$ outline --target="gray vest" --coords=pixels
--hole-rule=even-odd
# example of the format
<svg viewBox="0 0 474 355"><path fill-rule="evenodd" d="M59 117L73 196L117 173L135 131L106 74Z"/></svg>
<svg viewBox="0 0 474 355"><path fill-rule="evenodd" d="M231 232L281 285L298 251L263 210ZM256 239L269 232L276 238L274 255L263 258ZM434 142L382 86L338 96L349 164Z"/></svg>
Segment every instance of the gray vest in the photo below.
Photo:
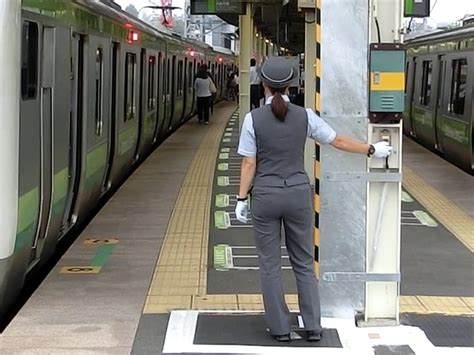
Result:
<svg viewBox="0 0 474 355"><path fill-rule="evenodd" d="M304 168L304 149L307 136L308 120L307 113L305 109L290 103L288 106L289 110L283 122L277 119L271 111L271 105L266 105L256 110L252 111L252 118L256 139L257 153L256 157L257 161L257 165L254 183L254 187L280 187L300 185L310 183Z"/></svg>

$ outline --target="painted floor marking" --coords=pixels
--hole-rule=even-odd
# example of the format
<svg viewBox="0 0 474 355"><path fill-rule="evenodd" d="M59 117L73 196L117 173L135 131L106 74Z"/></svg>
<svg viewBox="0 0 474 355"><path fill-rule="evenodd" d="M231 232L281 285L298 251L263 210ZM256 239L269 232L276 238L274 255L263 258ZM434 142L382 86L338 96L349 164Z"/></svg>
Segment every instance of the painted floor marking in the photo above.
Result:
<svg viewBox="0 0 474 355"><path fill-rule="evenodd" d="M205 311L172 311L170 315L163 348L163 353L199 353L206 354L221 353L238 354L254 354L297 355L301 354L336 355L349 355L353 354L362 355L374 355L374 347L381 345L391 346L402 345L408 345L414 353L431 355L472 354L472 349L462 348L435 347L420 328L402 325L397 326L357 328L353 319L331 318L322 317L321 321L323 327L337 330L343 348L320 347L316 348L310 347L305 348L287 347L281 345L269 346L229 345L218 345L194 344L199 314L210 314ZM256 314L256 311L226 311L215 311L211 313L232 314Z"/></svg>
<svg viewBox="0 0 474 355"><path fill-rule="evenodd" d="M95 239L89 238L84 241L84 245L99 245L98 251L88 264L90 265L80 266L69 266L61 267L59 273L66 274L96 274L100 272L103 266L104 267L119 241L115 238L103 239Z"/></svg>
<svg viewBox="0 0 474 355"><path fill-rule="evenodd" d="M88 238L84 240L84 244L89 245L110 244L116 244L118 243L118 239L115 238L101 239Z"/></svg>
<svg viewBox="0 0 474 355"><path fill-rule="evenodd" d="M101 267L81 266L66 266L68 267L63 267L60 269L60 273L63 274L97 274L101 271Z"/></svg>
<svg viewBox="0 0 474 355"><path fill-rule="evenodd" d="M427 210L437 221L443 225L461 242L474 254L474 224L474 219L465 212L440 192L434 188L420 177L411 169L403 164L403 186L420 204L424 206Z"/></svg>
<svg viewBox="0 0 474 355"><path fill-rule="evenodd" d="M409 203L414 202L414 199L404 190L402 190L401 197L402 201L405 202Z"/></svg>

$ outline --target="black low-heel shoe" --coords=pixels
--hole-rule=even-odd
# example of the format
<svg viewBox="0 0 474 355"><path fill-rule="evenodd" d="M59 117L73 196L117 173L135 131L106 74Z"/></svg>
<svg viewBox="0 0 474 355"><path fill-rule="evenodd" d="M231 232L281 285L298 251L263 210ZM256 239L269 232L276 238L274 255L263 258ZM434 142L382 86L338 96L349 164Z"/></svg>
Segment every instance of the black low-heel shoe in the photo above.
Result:
<svg viewBox="0 0 474 355"><path fill-rule="evenodd" d="M291 338L289 332L288 334L278 335L271 334L270 330L267 328L266 330L268 334L272 336L276 341L281 342L290 342Z"/></svg>
<svg viewBox="0 0 474 355"><path fill-rule="evenodd" d="M320 341L322 336L322 333L318 331L312 330L311 330L307 332L307 341L312 342Z"/></svg>
<svg viewBox="0 0 474 355"><path fill-rule="evenodd" d="M272 336L276 341L281 342L290 342L291 338L290 339L290 334L286 334L284 335L272 335Z"/></svg>

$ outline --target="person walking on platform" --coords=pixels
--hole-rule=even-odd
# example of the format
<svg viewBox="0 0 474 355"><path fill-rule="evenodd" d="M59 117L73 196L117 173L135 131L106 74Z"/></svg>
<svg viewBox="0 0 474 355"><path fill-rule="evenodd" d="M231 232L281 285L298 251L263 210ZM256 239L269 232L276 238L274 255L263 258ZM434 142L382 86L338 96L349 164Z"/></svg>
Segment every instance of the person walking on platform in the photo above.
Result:
<svg viewBox="0 0 474 355"><path fill-rule="evenodd" d="M201 65L196 79L194 84L196 92L197 98L197 111L199 123L209 124L209 111L211 103L212 94L215 89L214 83L208 74L206 65Z"/></svg>
<svg viewBox="0 0 474 355"><path fill-rule="evenodd" d="M308 341L317 341L321 339L319 282L313 269L314 255L313 236L314 214L310 184L304 168L304 149L307 136L323 144L330 144L336 148L348 152L372 155L378 158L384 158L391 154L392 148L387 142L382 141L372 145L339 135L322 119L313 110L303 108L290 103L286 94L288 86L296 74L284 58L271 57L258 72L265 88L266 104L262 107L252 111L246 115L242 128L238 150L238 154L243 157L241 168L240 186L235 213L239 222L247 224L248 206L247 195L253 182L251 212L259 262L267 331L278 341L290 341L291 318L284 296L281 269L281 228L284 228L286 246L297 283L299 305Z"/></svg>
<svg viewBox="0 0 474 355"><path fill-rule="evenodd" d="M251 105L250 109L258 108L260 107L261 91L261 82L259 76L257 72L256 61L256 59L252 58L250 64L250 86L251 92L250 90L251 100Z"/></svg>

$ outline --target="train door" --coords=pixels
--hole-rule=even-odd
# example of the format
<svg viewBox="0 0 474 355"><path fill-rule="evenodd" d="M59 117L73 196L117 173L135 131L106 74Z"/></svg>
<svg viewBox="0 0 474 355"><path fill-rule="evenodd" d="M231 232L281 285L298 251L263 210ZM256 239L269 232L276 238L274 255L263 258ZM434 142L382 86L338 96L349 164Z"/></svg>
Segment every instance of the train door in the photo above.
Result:
<svg viewBox="0 0 474 355"><path fill-rule="evenodd" d="M185 70L186 68L185 63L182 57L179 57L176 59L175 90L173 90L174 95L174 110L173 129L177 128L179 124L182 120L184 116L185 104Z"/></svg>
<svg viewBox="0 0 474 355"><path fill-rule="evenodd" d="M438 56L438 62L439 64L438 68L437 93L435 119L434 129L435 131L436 143L435 148L442 152L443 150L442 142L442 138L440 135L440 130L441 116L444 97L446 78L446 60L445 55Z"/></svg>
<svg viewBox="0 0 474 355"><path fill-rule="evenodd" d="M166 66L165 77L166 75L165 95L166 99L165 104L165 110L166 116L165 114L164 130L166 136L171 129L171 123L173 115L173 99L172 94L174 73L175 69L169 56L166 60ZM174 59L173 62L174 64Z"/></svg>
<svg viewBox="0 0 474 355"><path fill-rule="evenodd" d="M106 193L110 188L112 184L111 179L111 173L113 165L116 149L117 121L117 102L119 82L118 79L119 75L118 71L120 52L120 45L117 41L112 43L111 66L110 74L111 76L111 87L110 104L109 108L110 112L110 118L109 129L107 130L108 140L107 165L102 186L102 194Z"/></svg>
<svg viewBox="0 0 474 355"><path fill-rule="evenodd" d="M20 141L19 148L19 176L17 238L15 245L15 252L22 261L22 266L26 268L31 258L31 247L36 244L39 212L41 203L41 157L42 153L41 144L41 132L42 128L41 117L41 86L40 79L41 28L39 24L25 19L22 26L21 90L19 137Z"/></svg>
<svg viewBox="0 0 474 355"><path fill-rule="evenodd" d="M145 155L152 145L156 128L157 116L156 90L157 74L157 56L155 52L151 51L147 51L142 59L142 71L141 78L142 82L141 86L140 103L141 110L140 111L140 115L142 123L140 130L141 131L137 155Z"/></svg>
<svg viewBox="0 0 474 355"><path fill-rule="evenodd" d="M134 156L135 161L139 160L141 142L143 138L143 129L146 111L144 105L145 95L146 89L144 86L146 82L147 68L146 69L147 54L146 49L142 48L140 54L139 82L139 88L138 111L138 132L137 143Z"/></svg>
<svg viewBox="0 0 474 355"><path fill-rule="evenodd" d="M440 149L450 154L450 160L464 169L470 169L472 165L471 157L472 153L471 141L472 137L471 114L473 105L472 100L467 100L473 95L473 89L474 71L470 68L474 67L472 52L458 52L452 54L446 55L446 70L444 90L444 96L442 102L442 109L439 115L438 132Z"/></svg>
<svg viewBox="0 0 474 355"><path fill-rule="evenodd" d="M109 38L106 38L89 35L87 41L87 45L85 51L85 56L86 64L84 72L86 76L85 81L83 130L85 135L83 139L84 146L83 151L84 172L80 190L81 201L80 206L81 211L88 211L97 204L103 190L103 184L107 174L110 146L109 135L110 125L111 107L110 103L111 95L111 79L110 81L111 70L110 66L111 60L111 42Z"/></svg>
<svg viewBox="0 0 474 355"><path fill-rule="evenodd" d="M193 61L189 61L186 58L185 62L185 66L186 70L184 79L185 83L184 87L185 93L185 109L183 119L183 121L188 119L191 116L194 97L193 81L194 73L193 65L194 65Z"/></svg>
<svg viewBox="0 0 474 355"><path fill-rule="evenodd" d="M77 220L76 207L76 202L78 198L80 183L82 172L82 138L83 132L82 128L83 122L84 88L84 64L85 36L73 32L71 42L71 86L70 90L71 94L70 111L70 133L69 140L70 144L69 155L69 180L65 215L63 223L67 230L75 224Z"/></svg>
<svg viewBox="0 0 474 355"><path fill-rule="evenodd" d="M165 65L165 60L161 51L158 55L157 80L157 102L158 106L157 123L155 128L154 139L154 143L162 136L165 116L165 105L166 101L165 94L165 77L164 73L166 72Z"/></svg>
<svg viewBox="0 0 474 355"><path fill-rule="evenodd" d="M45 237L49 223L50 216L52 205L52 182L53 176L52 172L53 168L53 149L52 145L53 137L53 100L55 61L55 47L56 43L55 28L49 27L43 27L42 36L41 69L41 76L40 97L41 101L40 120L40 197L39 222L32 248L31 260L37 259L39 252L38 247L41 239Z"/></svg>
<svg viewBox="0 0 474 355"><path fill-rule="evenodd" d="M416 126L414 123L415 90L416 83L418 79L417 60L415 56L412 61L411 83L410 89L409 96L407 101L409 101L409 112L411 128L410 134L416 137Z"/></svg>

